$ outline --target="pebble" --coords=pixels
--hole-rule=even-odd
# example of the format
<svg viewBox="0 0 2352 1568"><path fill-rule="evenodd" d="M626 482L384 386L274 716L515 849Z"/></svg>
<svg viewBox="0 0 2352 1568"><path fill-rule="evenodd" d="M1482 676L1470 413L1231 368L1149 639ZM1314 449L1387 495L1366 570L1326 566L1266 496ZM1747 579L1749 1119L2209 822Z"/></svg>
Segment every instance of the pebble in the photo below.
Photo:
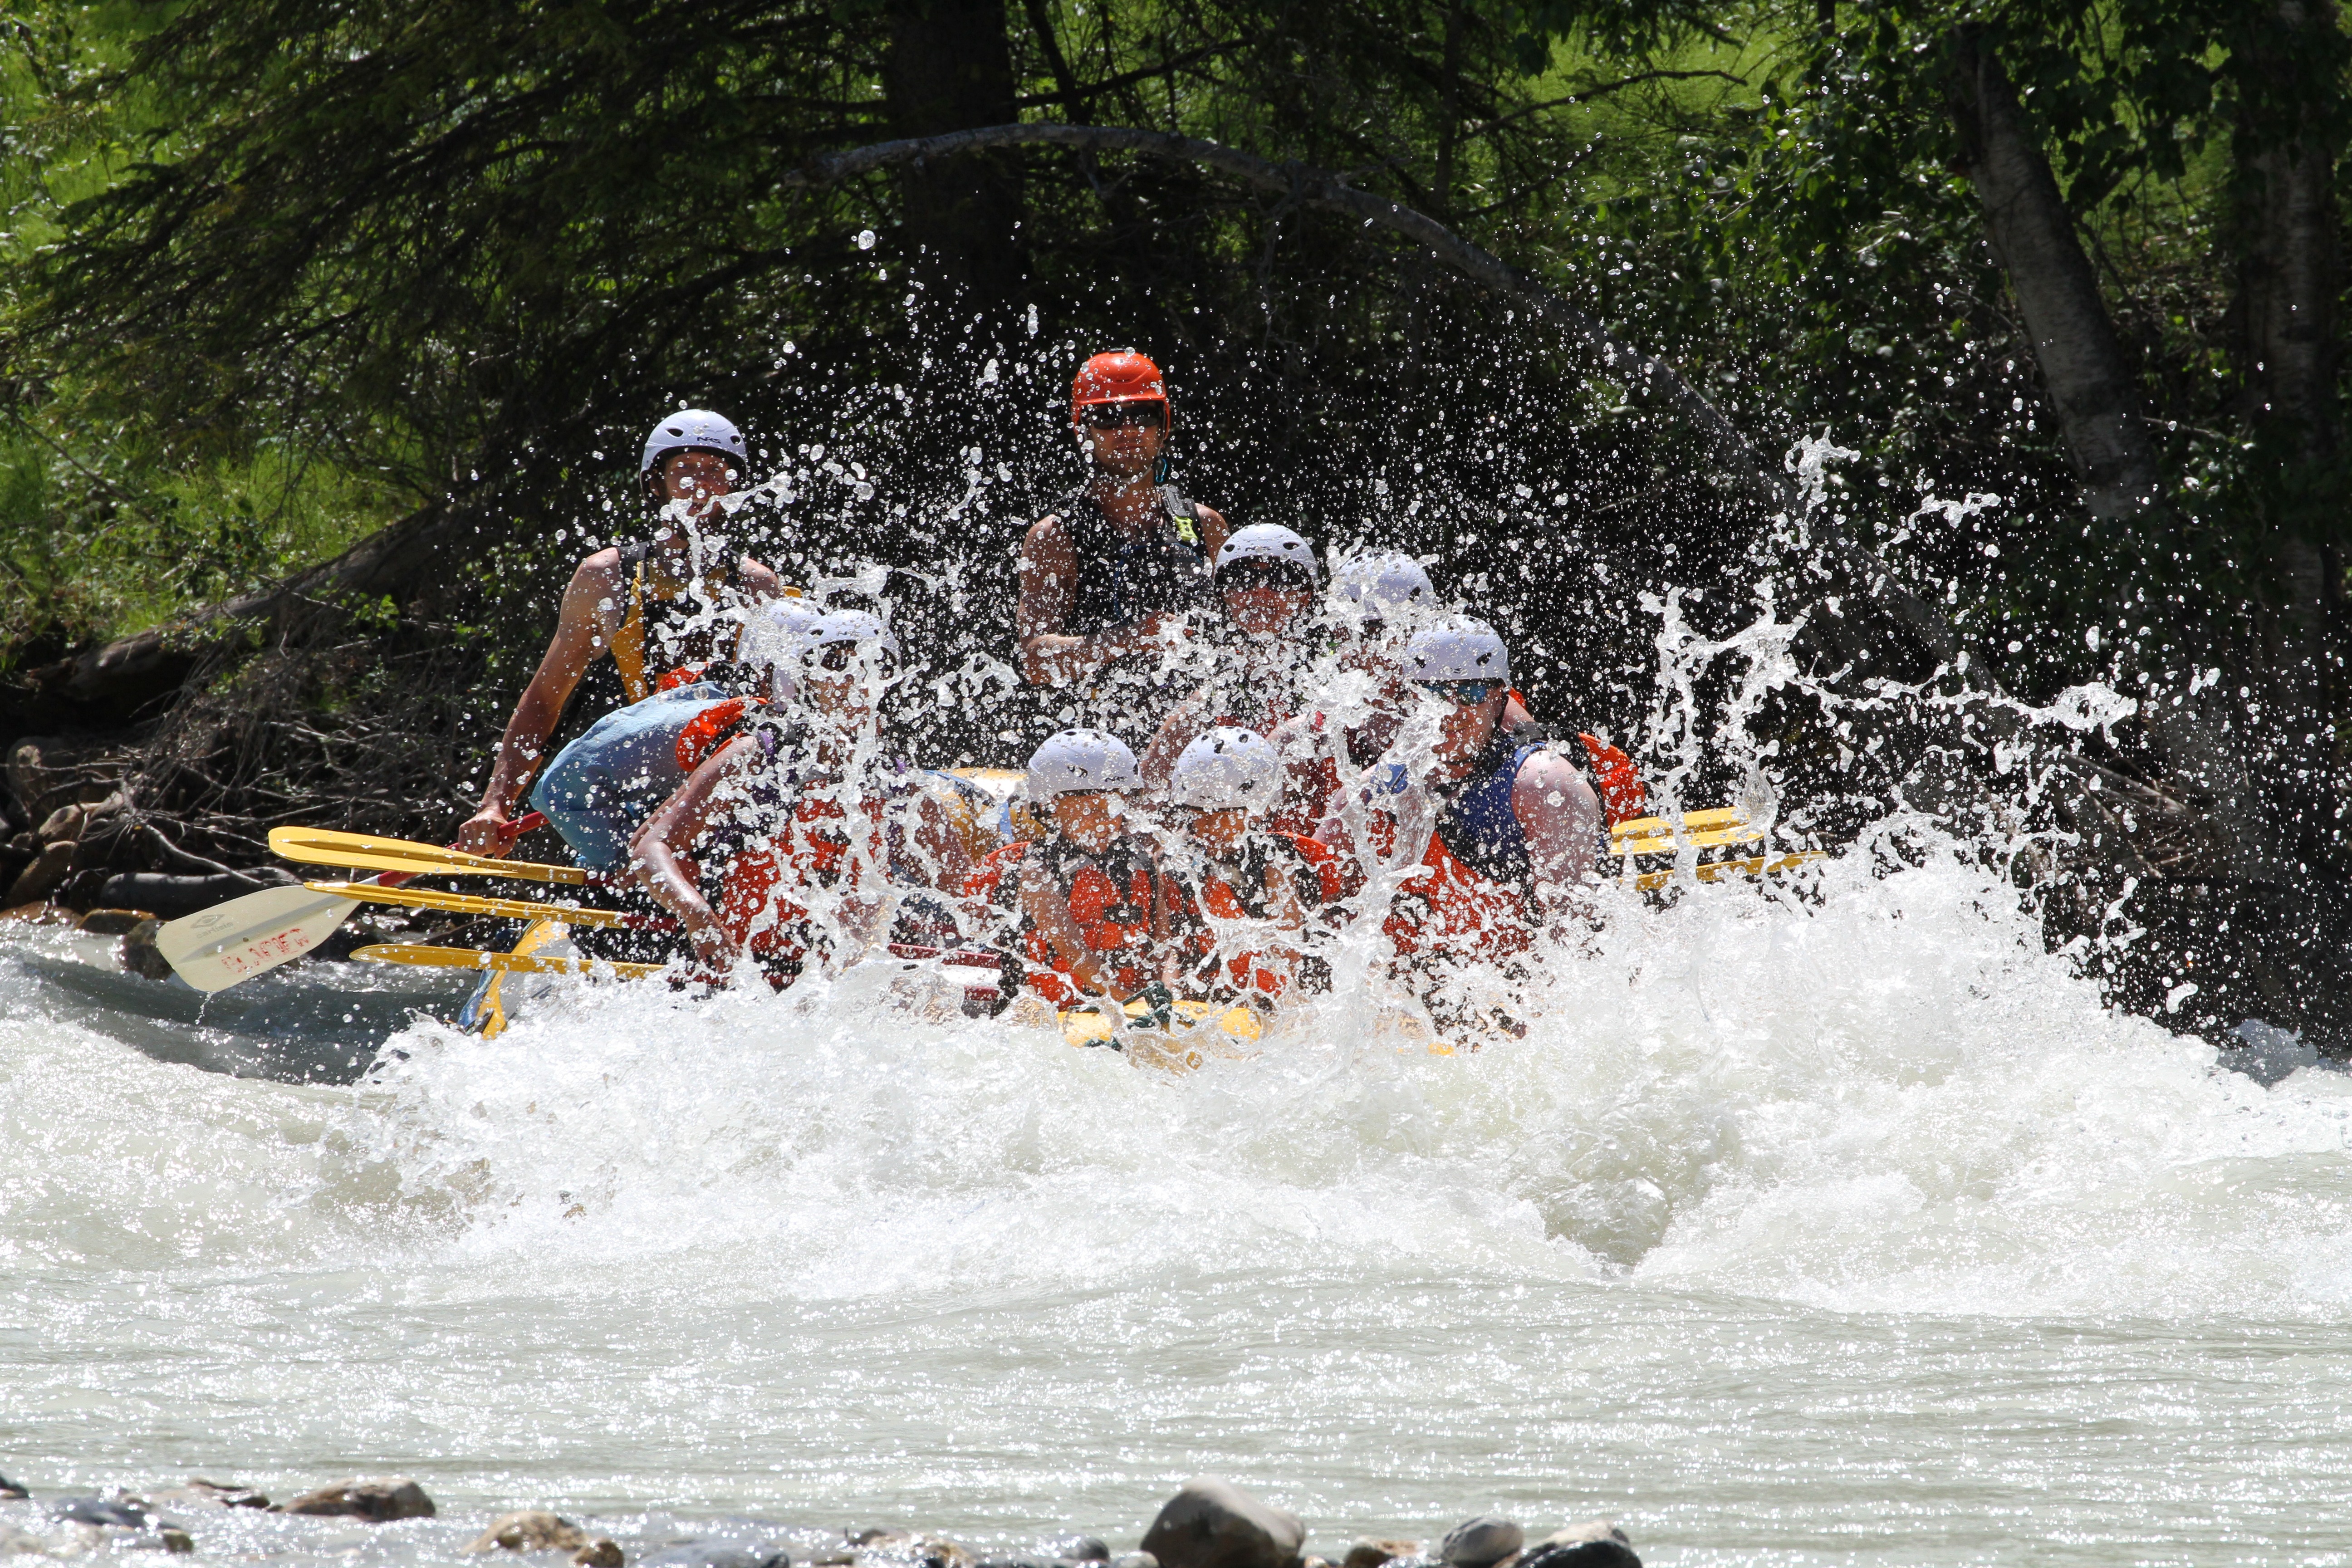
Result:
<svg viewBox="0 0 2352 1568"><path fill-rule="evenodd" d="M1641 1560L1633 1551L1628 1536L1612 1521L1595 1521L1558 1531L1529 1546L1520 1556L1517 1568L1641 1568Z"/></svg>
<svg viewBox="0 0 2352 1568"><path fill-rule="evenodd" d="M352 1517L378 1523L419 1517L435 1517L437 1509L415 1480L403 1477L341 1479L306 1494L273 1511L302 1515Z"/></svg>
<svg viewBox="0 0 2352 1568"><path fill-rule="evenodd" d="M1417 1559L1422 1544L1417 1542L1368 1538L1359 1538L1352 1543L1342 1561L1341 1568L1380 1568L1390 1561Z"/></svg>
<svg viewBox="0 0 2352 1568"><path fill-rule="evenodd" d="M1525 1531L1517 1522L1494 1515L1484 1515L1462 1521L1446 1533L1440 1546L1440 1559L1451 1568L1492 1568L1517 1554L1525 1542Z"/></svg>
<svg viewBox="0 0 2352 1568"><path fill-rule="evenodd" d="M1140 1544L1166 1568L1300 1568L1305 1527L1296 1516L1266 1504L1233 1484L1212 1478L1199 1478L1190 1481L1164 1505Z"/></svg>

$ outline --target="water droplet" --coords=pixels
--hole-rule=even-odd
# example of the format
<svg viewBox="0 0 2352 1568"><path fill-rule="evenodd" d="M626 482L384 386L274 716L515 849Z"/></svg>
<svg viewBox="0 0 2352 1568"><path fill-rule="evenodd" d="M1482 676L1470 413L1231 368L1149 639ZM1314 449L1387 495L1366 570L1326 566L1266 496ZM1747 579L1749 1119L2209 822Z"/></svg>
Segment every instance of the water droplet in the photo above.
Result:
<svg viewBox="0 0 2352 1568"><path fill-rule="evenodd" d="M856 238L856 245L861 251L873 249L877 237L875 232L870 229L861 230Z"/></svg>

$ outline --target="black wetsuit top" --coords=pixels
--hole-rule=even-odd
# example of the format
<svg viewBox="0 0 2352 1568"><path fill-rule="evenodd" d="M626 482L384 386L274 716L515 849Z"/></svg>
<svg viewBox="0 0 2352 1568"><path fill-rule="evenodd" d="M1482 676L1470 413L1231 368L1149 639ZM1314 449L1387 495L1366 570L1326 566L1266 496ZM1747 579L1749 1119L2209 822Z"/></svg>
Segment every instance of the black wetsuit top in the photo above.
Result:
<svg viewBox="0 0 2352 1568"><path fill-rule="evenodd" d="M1139 538L1122 534L1089 491L1080 490L1055 509L1079 562L1077 578L1064 633L1074 636L1090 636L1135 623L1154 613L1212 608L1216 604L1208 559L1199 542L1196 509L1171 487L1160 488L1164 514Z"/></svg>

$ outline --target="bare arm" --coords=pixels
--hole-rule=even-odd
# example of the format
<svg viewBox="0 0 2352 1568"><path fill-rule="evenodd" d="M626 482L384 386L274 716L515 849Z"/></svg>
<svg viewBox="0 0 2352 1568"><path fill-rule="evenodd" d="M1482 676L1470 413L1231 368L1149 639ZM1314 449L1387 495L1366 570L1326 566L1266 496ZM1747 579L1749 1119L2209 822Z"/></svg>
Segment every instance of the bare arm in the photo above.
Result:
<svg viewBox="0 0 2352 1568"><path fill-rule="evenodd" d="M1221 512L1202 503L1194 502L1194 513L1199 523L1204 556L1213 563L1230 532L1230 525Z"/></svg>
<svg viewBox="0 0 2352 1568"><path fill-rule="evenodd" d="M1139 761L1139 771L1152 795L1164 795L1175 764L1183 749L1206 728L1203 714L1210 693L1205 687L1191 696L1168 714Z"/></svg>
<svg viewBox="0 0 2352 1568"><path fill-rule="evenodd" d="M765 564L746 555L740 563L740 580L747 597L756 603L785 596L785 586L778 574Z"/></svg>
<svg viewBox="0 0 2352 1568"><path fill-rule="evenodd" d="M606 549L586 558L576 570L562 599L558 626L538 668L520 697L494 753L491 775L477 813L459 828L457 847L478 854L503 854L503 832L514 805L540 764L541 751L575 688L595 658L605 655L620 618L621 579L617 552Z"/></svg>
<svg viewBox="0 0 2352 1568"><path fill-rule="evenodd" d="M1064 632L1074 603L1079 566L1077 556L1059 517L1050 515L1033 524L1024 538L1018 563L1020 594L1016 620L1020 666L1024 678L1034 686L1057 686L1076 683L1116 659L1150 645L1169 616L1153 613L1135 624L1088 636L1074 636Z"/></svg>
<svg viewBox="0 0 2352 1568"><path fill-rule="evenodd" d="M732 808L740 797L741 784L761 754L755 736L738 736L709 757L649 816L632 840L632 872L656 900L679 919L699 957L714 967L728 964L738 955L736 948L697 886L697 870L688 857L720 814Z"/></svg>
<svg viewBox="0 0 2352 1568"><path fill-rule="evenodd" d="M1580 891L1593 866L1601 818L1599 801L1582 775L1564 759L1546 750L1530 756L1513 782L1512 806L1526 839L1534 871L1537 896L1555 920L1578 911Z"/></svg>

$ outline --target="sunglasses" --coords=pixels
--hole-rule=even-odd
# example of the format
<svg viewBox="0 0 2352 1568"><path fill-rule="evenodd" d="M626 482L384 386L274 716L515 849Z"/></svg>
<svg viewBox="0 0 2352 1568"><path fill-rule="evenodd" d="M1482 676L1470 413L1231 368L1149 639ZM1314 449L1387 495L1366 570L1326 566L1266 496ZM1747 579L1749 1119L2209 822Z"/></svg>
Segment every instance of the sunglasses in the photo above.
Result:
<svg viewBox="0 0 2352 1568"><path fill-rule="evenodd" d="M1414 683L1422 689L1462 706L1475 706L1485 703L1503 684L1497 681L1456 680L1453 681L1420 681Z"/></svg>
<svg viewBox="0 0 2352 1568"><path fill-rule="evenodd" d="M841 643L825 646L815 660L822 668L830 673L843 673L850 670L858 660L858 651L855 644ZM896 662L886 650L879 653L877 661L882 674L886 679L895 672Z"/></svg>
<svg viewBox="0 0 2352 1568"><path fill-rule="evenodd" d="M1262 590L1305 593L1313 592L1313 578L1304 568L1290 563L1260 559L1248 559L1231 563L1216 574L1216 584L1220 590L1227 592L1245 592Z"/></svg>
<svg viewBox="0 0 2352 1568"><path fill-rule="evenodd" d="M1154 399L1144 399L1084 405L1079 411L1080 422L1087 427L1104 429L1148 425L1160 426L1165 422L1167 409L1165 404Z"/></svg>

